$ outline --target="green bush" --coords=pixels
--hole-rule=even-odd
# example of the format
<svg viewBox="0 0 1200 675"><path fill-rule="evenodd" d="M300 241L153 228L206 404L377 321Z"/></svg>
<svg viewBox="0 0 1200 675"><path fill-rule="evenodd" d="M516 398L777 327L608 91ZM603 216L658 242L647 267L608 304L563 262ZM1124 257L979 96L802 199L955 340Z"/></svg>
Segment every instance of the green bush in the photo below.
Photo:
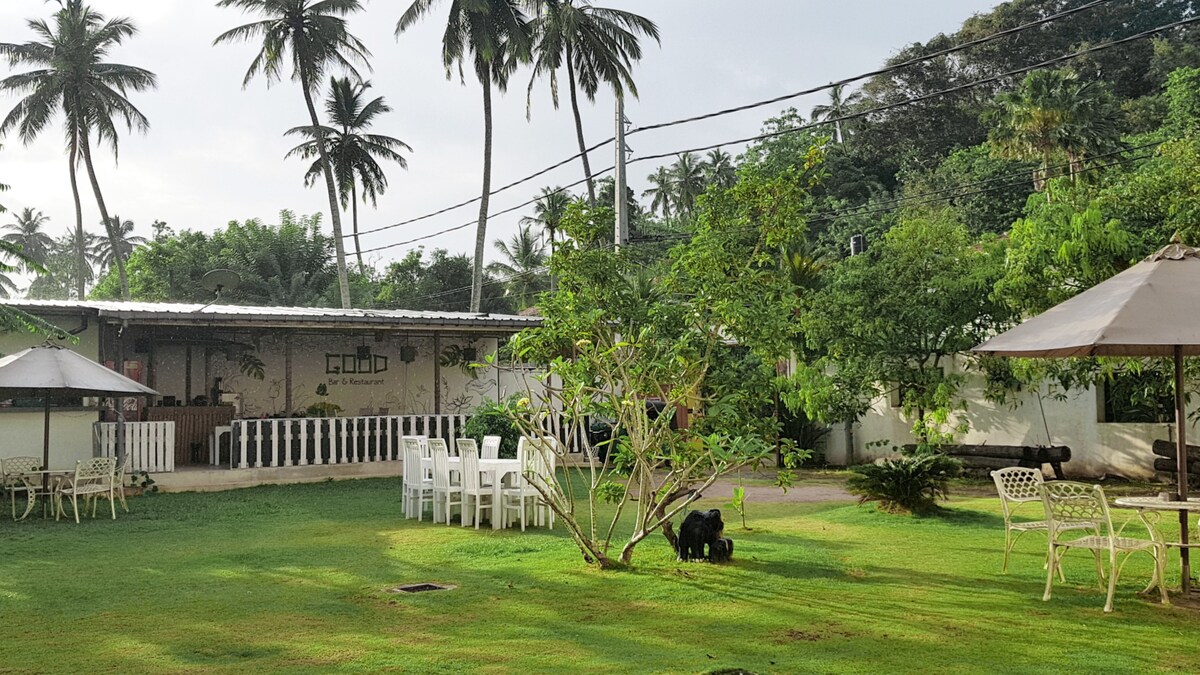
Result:
<svg viewBox="0 0 1200 675"><path fill-rule="evenodd" d="M512 420L512 408L516 405L512 401L499 403L486 399L481 405L476 408L463 427L462 432L463 436L473 438L481 445L484 436L492 435L501 436L500 458L515 458L517 446L521 433Z"/></svg>
<svg viewBox="0 0 1200 675"><path fill-rule="evenodd" d="M961 473L962 465L958 460L939 453L930 452L884 460L871 464L856 466L848 484L849 490L860 497L859 503L878 502L880 509L890 513L903 513L926 514L937 510L937 501L947 499L949 480Z"/></svg>

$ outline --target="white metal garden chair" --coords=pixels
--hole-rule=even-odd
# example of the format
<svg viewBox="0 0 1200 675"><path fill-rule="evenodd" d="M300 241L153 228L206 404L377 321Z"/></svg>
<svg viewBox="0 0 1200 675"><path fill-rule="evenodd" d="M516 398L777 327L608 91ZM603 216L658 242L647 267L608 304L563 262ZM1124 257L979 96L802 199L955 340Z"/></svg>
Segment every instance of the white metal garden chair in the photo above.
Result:
<svg viewBox="0 0 1200 675"><path fill-rule="evenodd" d="M403 486L402 490L404 505L404 516L409 519L416 517L419 521L423 519L424 505L427 501L432 506L433 499L432 488L432 478L425 478L425 472L422 466L421 451L416 439L404 438Z"/></svg>
<svg viewBox="0 0 1200 675"><path fill-rule="evenodd" d="M471 505L473 501L473 521L475 529L479 529L482 511L488 509L491 520L501 516L499 505L495 502L492 488L481 484L478 457L473 453L466 453L461 457L462 475L463 513L462 523L465 528L468 524L467 514L472 511Z"/></svg>
<svg viewBox="0 0 1200 675"><path fill-rule="evenodd" d="M40 470L42 466L42 458L22 456L0 459L0 486L9 493L12 507L12 518L17 519L16 506L16 496L18 492L23 493L24 499L28 497L29 488L19 476L27 472Z"/></svg>
<svg viewBox="0 0 1200 675"><path fill-rule="evenodd" d="M452 483L449 462L449 457L445 449L434 448L432 452L433 475L432 482L433 516L434 523L438 522L439 509L444 517L446 524L450 525L452 507L457 505L462 512L463 506L463 488L461 484Z"/></svg>
<svg viewBox="0 0 1200 675"><path fill-rule="evenodd" d="M126 478L130 462L129 454L125 453L122 459L117 465L113 475L114 491L122 506L123 511L127 513L129 512L126 500L125 487Z"/></svg>
<svg viewBox="0 0 1200 675"><path fill-rule="evenodd" d="M1030 521L1013 521L1013 515L1023 504L1036 503L1041 506L1040 487L1044 482L1041 470L1023 467L1010 467L990 472L1000 497L1005 528L1004 556L1001 573L1007 573L1011 552L1017 541L1024 533L1034 531L1047 532L1048 528L1046 519ZM1094 522L1063 523L1059 531L1074 530L1093 530L1099 533L1099 524Z"/></svg>
<svg viewBox="0 0 1200 675"><path fill-rule="evenodd" d="M109 500L112 519L116 520L115 501L114 476L116 469L116 459L112 457L97 457L89 459L77 461L74 474L70 481L59 488L55 496L56 503L55 512L56 521L63 512L63 499L69 497L76 523L80 523L78 498L83 497L85 506L90 502L92 507L92 517L95 517L96 503L101 497Z"/></svg>
<svg viewBox="0 0 1200 675"><path fill-rule="evenodd" d="M480 452L481 459L498 459L499 451L502 439L500 436L493 435L483 436Z"/></svg>
<svg viewBox="0 0 1200 675"><path fill-rule="evenodd" d="M1050 600L1055 571L1061 572L1061 557L1070 548L1078 548L1092 551L1095 561L1098 580L1102 588L1106 576L1108 583L1104 612L1112 612L1116 585L1121 571L1133 553L1145 551L1154 559L1154 569L1152 579L1145 592L1158 585L1162 603L1170 604L1163 581L1167 551L1166 545L1155 532L1151 531L1152 540L1121 536L1122 529L1114 531L1106 498L1101 486L1067 481L1057 481L1042 484L1039 488L1045 511L1048 529L1049 547L1047 579L1043 601ZM1100 523L1099 533L1068 540L1059 539L1060 535L1080 523ZM1104 565L1105 556L1108 564L1107 575Z"/></svg>

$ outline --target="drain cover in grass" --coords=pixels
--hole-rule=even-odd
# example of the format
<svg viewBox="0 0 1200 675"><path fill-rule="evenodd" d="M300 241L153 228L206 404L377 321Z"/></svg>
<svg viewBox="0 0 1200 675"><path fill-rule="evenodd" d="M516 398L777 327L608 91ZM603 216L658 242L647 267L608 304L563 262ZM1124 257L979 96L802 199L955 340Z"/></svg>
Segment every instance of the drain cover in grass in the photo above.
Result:
<svg viewBox="0 0 1200 675"><path fill-rule="evenodd" d="M441 585L430 583L420 583L392 588L389 592L396 593L417 593L434 591L451 590L456 587L447 585Z"/></svg>

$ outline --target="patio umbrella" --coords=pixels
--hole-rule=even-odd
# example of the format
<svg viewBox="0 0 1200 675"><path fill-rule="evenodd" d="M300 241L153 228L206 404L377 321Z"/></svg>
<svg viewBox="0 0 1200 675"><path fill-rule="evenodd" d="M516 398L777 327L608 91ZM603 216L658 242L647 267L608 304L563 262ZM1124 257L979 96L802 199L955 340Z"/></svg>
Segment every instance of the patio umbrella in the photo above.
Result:
<svg viewBox="0 0 1200 675"><path fill-rule="evenodd" d="M972 351L991 355L1041 358L1106 356L1127 357L1170 357L1174 360L1176 440L1177 444L1178 498L1186 501L1188 489L1183 376L1183 357L1200 355L1200 249L1184 246L1176 236L1172 243L1134 266L1002 334L998 335L976 347ZM1190 587L1187 511L1180 512L1183 588L1186 593Z"/></svg>
<svg viewBox="0 0 1200 675"><path fill-rule="evenodd" d="M0 359L0 397L32 397L43 398L44 416L43 468L49 468L50 413L50 400L57 398L96 397L118 396L122 397L155 396L157 392L100 364L61 346L46 343ZM123 450L118 446L118 454Z"/></svg>

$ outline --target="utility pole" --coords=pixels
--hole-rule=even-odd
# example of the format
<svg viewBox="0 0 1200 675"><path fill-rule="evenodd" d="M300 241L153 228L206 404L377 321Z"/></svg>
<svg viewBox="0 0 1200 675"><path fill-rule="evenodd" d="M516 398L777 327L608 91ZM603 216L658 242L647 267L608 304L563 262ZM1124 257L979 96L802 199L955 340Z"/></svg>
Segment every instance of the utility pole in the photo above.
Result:
<svg viewBox="0 0 1200 675"><path fill-rule="evenodd" d="M623 97L619 92L616 98L615 167L615 220L614 241L615 247L619 248L628 243L629 235L629 224L628 203L626 197L627 188L626 169L626 144L625 140L626 122L623 106Z"/></svg>

